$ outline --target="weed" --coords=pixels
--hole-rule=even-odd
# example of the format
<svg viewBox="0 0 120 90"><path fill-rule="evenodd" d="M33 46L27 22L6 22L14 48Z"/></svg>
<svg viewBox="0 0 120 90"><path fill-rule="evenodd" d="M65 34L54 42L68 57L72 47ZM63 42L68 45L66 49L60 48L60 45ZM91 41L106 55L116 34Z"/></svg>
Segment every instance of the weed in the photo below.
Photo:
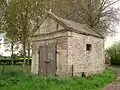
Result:
<svg viewBox="0 0 120 90"><path fill-rule="evenodd" d="M18 70L10 71L6 71L0 79L0 90L97 90L109 83L113 81L115 78L115 74L116 76L115 72L112 71L108 69L106 69L104 73L91 76L86 78L87 77L69 77L65 78L53 77L47 77L31 75L27 74L27 75L22 72Z"/></svg>

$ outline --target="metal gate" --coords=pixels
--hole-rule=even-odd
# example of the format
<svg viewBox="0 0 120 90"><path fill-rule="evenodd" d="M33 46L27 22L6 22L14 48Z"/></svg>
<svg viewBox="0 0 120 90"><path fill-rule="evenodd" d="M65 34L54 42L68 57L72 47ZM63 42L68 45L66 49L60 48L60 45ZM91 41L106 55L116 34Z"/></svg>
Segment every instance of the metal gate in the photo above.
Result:
<svg viewBox="0 0 120 90"><path fill-rule="evenodd" d="M39 57L39 74L47 76L55 76L56 72L56 50L55 45L50 45L52 46L40 46Z"/></svg>

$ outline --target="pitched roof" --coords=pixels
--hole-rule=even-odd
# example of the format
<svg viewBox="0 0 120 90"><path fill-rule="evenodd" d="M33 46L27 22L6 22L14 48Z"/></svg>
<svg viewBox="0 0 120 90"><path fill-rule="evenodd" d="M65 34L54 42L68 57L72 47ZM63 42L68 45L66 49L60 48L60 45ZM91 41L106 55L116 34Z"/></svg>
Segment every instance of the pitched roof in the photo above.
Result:
<svg viewBox="0 0 120 90"><path fill-rule="evenodd" d="M49 16L54 19L54 20L60 24L68 30L71 30L77 32L81 34L89 35L97 37L103 38L103 36L91 29L87 26L83 24L78 23L73 21L64 19L57 16L53 13L51 12L47 12L46 18L48 16Z"/></svg>

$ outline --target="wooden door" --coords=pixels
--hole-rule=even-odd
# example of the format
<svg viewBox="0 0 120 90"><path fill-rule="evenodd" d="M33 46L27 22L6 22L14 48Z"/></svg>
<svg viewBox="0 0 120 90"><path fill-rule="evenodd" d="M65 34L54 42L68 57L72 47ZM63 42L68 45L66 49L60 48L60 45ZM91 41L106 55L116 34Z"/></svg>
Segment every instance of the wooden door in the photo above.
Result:
<svg viewBox="0 0 120 90"><path fill-rule="evenodd" d="M40 46L40 50L39 57L40 55L39 60L39 65L40 63L39 70L39 74L41 74L47 76L54 76L56 73L56 52L55 54L56 50L54 45L50 45L52 46Z"/></svg>

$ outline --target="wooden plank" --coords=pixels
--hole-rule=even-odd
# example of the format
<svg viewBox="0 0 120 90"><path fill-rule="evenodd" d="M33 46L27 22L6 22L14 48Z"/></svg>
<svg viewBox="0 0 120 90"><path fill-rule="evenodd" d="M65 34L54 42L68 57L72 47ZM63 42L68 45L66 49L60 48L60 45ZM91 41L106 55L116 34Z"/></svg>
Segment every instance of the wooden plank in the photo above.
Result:
<svg viewBox="0 0 120 90"><path fill-rule="evenodd" d="M48 46L40 46L39 59L39 65L40 63L39 69L39 73L40 73L47 76L55 76L56 72L56 49L55 45L50 45Z"/></svg>
<svg viewBox="0 0 120 90"><path fill-rule="evenodd" d="M49 74L53 76L55 76L56 72L56 68L55 57L55 46L53 44L52 46L48 46L48 58L50 61L49 65L48 63L49 69Z"/></svg>
<svg viewBox="0 0 120 90"><path fill-rule="evenodd" d="M39 59L39 74L41 74L45 75L47 73L45 72L46 70L44 61L47 60L47 50L46 52L47 47L45 46L40 46Z"/></svg>

